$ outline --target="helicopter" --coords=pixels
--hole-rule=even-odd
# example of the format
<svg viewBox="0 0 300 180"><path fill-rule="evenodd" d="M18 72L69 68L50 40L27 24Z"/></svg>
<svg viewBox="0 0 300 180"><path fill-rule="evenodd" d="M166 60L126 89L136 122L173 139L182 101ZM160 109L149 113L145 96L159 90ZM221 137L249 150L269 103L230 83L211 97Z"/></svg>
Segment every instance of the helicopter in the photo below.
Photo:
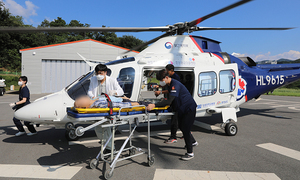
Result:
<svg viewBox="0 0 300 180"><path fill-rule="evenodd" d="M249 57L236 57L225 52L222 52L219 41L204 37L190 35L190 33L197 31L212 30L287 30L293 28L227 28L197 27L198 24L212 17L252 1L253 0L242 0L202 17L189 22L176 23L172 25L156 27L135 27L131 28L113 27L85 28L80 27L58 28L20 28L4 27L0 28L0 32L78 32L104 31L115 32L127 32L160 31L165 33L128 51L136 50L144 46L151 45L133 57L129 57L108 62L106 64L109 69L107 74L112 77L117 79L124 92L125 96L134 101L141 100L147 100L155 102L158 99L151 90L148 85L155 82L155 73L164 68L168 64L173 64L175 68L175 72L181 76L182 81L190 92L197 104L197 108L196 117L202 117L211 116L214 114L222 114L222 127L227 135L232 136L236 135L238 130L236 123L237 121L237 114L240 105L252 99L257 99L260 95L300 79L300 65L295 64L279 65L258 65ZM15 117L21 120L32 122L34 124L47 124L54 125L58 128L64 127L68 123L77 124L76 120L70 119L67 115L66 109L73 106L75 99L80 96L86 95L89 88L90 78L94 76L95 72L91 70L60 91L40 98L15 112ZM75 132L66 127L66 137L70 140L74 140L78 138ZM89 62L90 67L97 65ZM183 34L188 32L188 36Z"/></svg>

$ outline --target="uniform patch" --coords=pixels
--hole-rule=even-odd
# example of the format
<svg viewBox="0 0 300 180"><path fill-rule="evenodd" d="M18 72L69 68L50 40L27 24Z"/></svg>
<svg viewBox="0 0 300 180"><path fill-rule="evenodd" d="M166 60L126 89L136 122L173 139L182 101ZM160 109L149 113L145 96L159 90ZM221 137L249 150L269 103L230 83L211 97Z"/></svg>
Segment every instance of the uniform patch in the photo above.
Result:
<svg viewBox="0 0 300 180"><path fill-rule="evenodd" d="M176 86L172 86L171 91L171 92L175 93L176 92L175 87Z"/></svg>

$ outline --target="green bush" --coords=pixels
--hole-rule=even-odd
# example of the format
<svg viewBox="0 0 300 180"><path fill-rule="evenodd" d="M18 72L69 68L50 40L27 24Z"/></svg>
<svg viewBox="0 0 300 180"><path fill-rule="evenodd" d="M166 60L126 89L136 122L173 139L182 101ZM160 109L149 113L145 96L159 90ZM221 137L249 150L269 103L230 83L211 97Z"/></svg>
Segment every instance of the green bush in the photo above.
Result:
<svg viewBox="0 0 300 180"><path fill-rule="evenodd" d="M16 87L13 89L18 90L19 85L18 87L19 76L5 75L0 75L0 79L3 79L1 78L5 79L6 89L5 87L6 91L10 90L10 86L13 85Z"/></svg>

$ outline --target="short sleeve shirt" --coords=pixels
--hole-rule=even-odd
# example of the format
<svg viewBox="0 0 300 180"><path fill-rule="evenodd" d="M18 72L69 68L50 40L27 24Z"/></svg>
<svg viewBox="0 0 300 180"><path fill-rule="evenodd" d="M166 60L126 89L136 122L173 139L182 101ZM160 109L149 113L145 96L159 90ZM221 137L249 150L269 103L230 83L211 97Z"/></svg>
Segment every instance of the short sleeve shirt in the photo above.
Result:
<svg viewBox="0 0 300 180"><path fill-rule="evenodd" d="M19 93L19 100L20 102L23 98L27 98L25 104L24 102L21 106L20 104L20 107L26 106L24 105L30 104L30 94L29 90L27 86L22 87L24 88L20 88Z"/></svg>

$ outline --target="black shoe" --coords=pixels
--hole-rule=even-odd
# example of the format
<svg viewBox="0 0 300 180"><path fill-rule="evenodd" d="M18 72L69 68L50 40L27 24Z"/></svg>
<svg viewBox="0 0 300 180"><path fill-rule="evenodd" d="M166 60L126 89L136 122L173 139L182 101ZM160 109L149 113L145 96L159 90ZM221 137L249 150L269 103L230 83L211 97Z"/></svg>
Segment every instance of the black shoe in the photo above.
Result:
<svg viewBox="0 0 300 180"><path fill-rule="evenodd" d="M182 160L186 160L187 161L195 157L193 156L195 155L189 155L187 152L185 155L181 157Z"/></svg>

